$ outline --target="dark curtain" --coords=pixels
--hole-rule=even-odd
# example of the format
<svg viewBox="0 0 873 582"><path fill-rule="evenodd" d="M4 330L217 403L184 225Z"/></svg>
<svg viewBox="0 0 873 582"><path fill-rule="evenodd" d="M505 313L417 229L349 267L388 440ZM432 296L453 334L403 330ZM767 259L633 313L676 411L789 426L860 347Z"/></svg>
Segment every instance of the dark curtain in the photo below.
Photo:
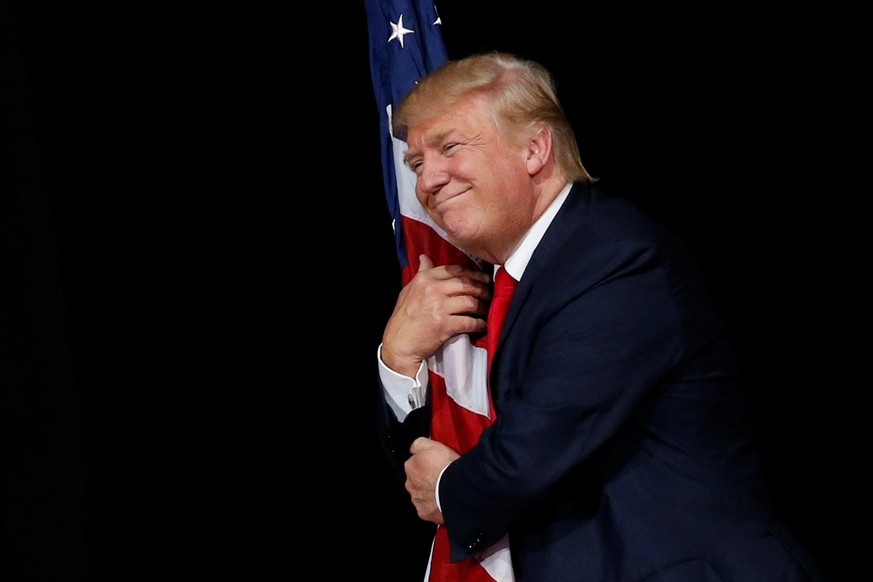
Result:
<svg viewBox="0 0 873 582"><path fill-rule="evenodd" d="M382 183L363 3L313 12L189 1L54 4L0 0L0 456L0 579L12 581L154 580L174 576L214 580L294 579L314 565L341 577L363 573L382 581L419 580L432 530L418 521L380 454L374 432L376 346L400 285ZM822 296L803 276L811 257L795 250L809 221L822 217L794 203L811 191L799 164L801 130L784 107L810 68L823 67L804 35L787 32L778 18L746 18L754 7L665 1L626 6L608 2L581 3L573 14L559 1L518 12L496 2L445 1L439 4L450 56L500 48L541 60L556 73L563 102L578 131L583 158L605 187L628 195L684 236L696 249L743 351L768 471L780 511L828 569L834 567L830 542L832 486L812 486L810 472L828 479L834 464L820 429L834 408L799 388L831 379L830 352L819 332L832 321L813 310L798 319L787 301ZM808 431L814 415L820 431Z"/></svg>

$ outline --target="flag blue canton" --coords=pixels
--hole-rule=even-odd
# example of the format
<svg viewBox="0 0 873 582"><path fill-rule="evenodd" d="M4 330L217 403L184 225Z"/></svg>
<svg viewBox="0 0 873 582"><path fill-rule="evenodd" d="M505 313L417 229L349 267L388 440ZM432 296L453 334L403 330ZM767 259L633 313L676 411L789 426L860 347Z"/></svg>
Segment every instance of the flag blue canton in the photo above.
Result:
<svg viewBox="0 0 873 582"><path fill-rule="evenodd" d="M448 58L440 28L441 24L433 0L365 0L368 23L371 75L380 121L380 133L384 186L389 211L393 220L397 255L401 270L407 266L408 260L397 181L397 170L390 130L390 113L419 79L445 62Z"/></svg>

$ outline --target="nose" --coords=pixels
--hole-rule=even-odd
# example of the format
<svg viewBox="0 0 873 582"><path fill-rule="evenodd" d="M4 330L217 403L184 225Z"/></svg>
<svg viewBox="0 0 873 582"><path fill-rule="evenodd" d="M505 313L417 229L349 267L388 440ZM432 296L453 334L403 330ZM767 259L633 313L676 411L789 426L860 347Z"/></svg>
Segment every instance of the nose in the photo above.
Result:
<svg viewBox="0 0 873 582"><path fill-rule="evenodd" d="M436 157L424 161L421 165L418 180L419 187L424 194L432 194L438 192L440 188L449 182L450 178L444 164L440 162L440 158Z"/></svg>

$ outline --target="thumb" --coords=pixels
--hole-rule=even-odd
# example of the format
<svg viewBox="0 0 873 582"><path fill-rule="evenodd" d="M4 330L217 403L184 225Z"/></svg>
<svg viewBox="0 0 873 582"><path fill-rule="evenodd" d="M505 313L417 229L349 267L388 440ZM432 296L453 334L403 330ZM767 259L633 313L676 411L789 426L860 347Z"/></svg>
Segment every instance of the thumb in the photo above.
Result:
<svg viewBox="0 0 873 582"><path fill-rule="evenodd" d="M433 261L425 254L421 254L419 257L419 267L418 271L420 272L424 270L430 269L434 267Z"/></svg>
<svg viewBox="0 0 873 582"><path fill-rule="evenodd" d="M412 443L410 447L410 453L415 454L427 449L435 442L426 437L417 437Z"/></svg>

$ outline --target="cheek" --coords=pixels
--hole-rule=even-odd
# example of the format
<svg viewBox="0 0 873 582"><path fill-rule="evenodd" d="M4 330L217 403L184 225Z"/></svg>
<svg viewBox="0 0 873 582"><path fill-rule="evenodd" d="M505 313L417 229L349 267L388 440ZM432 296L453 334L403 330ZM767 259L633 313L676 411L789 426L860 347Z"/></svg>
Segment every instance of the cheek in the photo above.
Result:
<svg viewBox="0 0 873 582"><path fill-rule="evenodd" d="M418 185L418 181L417 180L414 192L416 198L421 205L424 207L427 199L427 196Z"/></svg>
<svg viewBox="0 0 873 582"><path fill-rule="evenodd" d="M503 159L500 163L492 163L487 174L488 186L492 196L505 203L511 202L514 193L529 178L525 170L517 164Z"/></svg>

